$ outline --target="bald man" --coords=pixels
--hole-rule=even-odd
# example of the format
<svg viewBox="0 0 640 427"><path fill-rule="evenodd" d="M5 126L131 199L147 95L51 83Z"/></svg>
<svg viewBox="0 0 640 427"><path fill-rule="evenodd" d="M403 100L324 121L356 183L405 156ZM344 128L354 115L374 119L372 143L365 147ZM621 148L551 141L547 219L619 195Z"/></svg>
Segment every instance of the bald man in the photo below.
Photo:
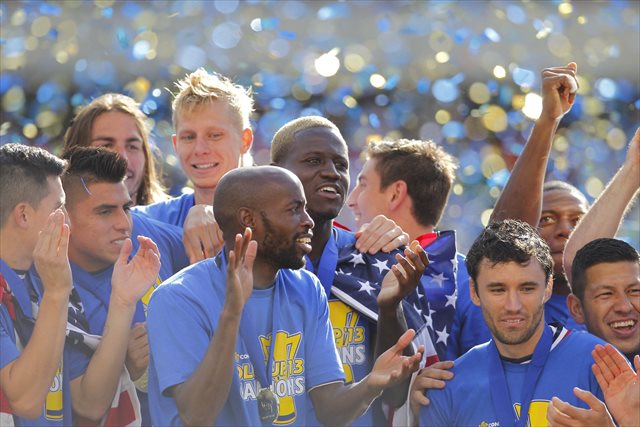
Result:
<svg viewBox="0 0 640 427"><path fill-rule="evenodd" d="M151 299L148 315L148 329L151 351L150 374L150 398L153 422L158 425L248 425L275 424L305 425L310 397L319 420L326 425L347 425L363 413L385 388L396 384L416 369L421 353L408 357L401 354L415 333L410 331L378 359L371 373L360 382L346 386L328 315L327 298L317 277L303 269L306 255L311 251L313 221L305 209L306 201L302 185L294 174L278 167L266 166L232 170L219 181L215 194L214 209L223 233L226 248L219 255L191 266L161 285ZM398 283L402 284L422 274L421 268L404 258L401 262L407 276L393 268Z"/></svg>

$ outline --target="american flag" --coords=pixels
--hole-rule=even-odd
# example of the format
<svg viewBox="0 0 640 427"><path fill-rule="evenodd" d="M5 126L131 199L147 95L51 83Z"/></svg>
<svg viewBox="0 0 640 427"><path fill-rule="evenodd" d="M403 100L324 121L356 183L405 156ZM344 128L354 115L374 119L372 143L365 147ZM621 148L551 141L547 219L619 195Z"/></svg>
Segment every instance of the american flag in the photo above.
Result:
<svg viewBox="0 0 640 427"><path fill-rule="evenodd" d="M403 300L403 308L408 327L418 331L414 344L425 344L427 364L435 362L446 353L446 345L454 313L457 295L456 288L456 248L454 231L438 232L437 239L429 244L425 249L429 257L430 263L424 273L420 286ZM376 299L384 276L389 272L392 265L396 263L395 256L401 249L387 253L380 252L374 255L359 252L352 244L339 248L337 265L331 290L334 295L344 302L375 322L378 310Z"/></svg>

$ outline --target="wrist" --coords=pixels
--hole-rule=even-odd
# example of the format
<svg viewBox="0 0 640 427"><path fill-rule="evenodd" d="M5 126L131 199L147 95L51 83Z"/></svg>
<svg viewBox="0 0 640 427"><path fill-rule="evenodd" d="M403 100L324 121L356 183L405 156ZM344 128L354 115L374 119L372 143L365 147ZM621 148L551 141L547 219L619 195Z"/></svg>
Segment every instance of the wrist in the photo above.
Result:
<svg viewBox="0 0 640 427"><path fill-rule="evenodd" d="M53 304L66 306L67 308L69 299L71 288L67 289L45 289L42 298L42 303L48 301Z"/></svg>

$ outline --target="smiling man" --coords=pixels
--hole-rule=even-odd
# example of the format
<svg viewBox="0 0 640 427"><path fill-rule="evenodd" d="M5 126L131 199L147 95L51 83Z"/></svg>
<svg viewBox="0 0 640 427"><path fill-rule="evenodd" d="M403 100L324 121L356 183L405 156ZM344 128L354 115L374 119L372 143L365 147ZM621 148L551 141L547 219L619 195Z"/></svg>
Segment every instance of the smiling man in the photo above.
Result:
<svg viewBox="0 0 640 427"><path fill-rule="evenodd" d="M429 390L430 405L421 409L420 426L483 425L547 425L547 410L553 397L583 408L589 407L582 401L587 390L602 399L602 393L591 370L593 362L591 351L601 340L588 334L571 333L561 326L546 325L544 313L544 304L552 294L552 258L549 248L532 227L519 221L507 220L490 224L475 241L468 253L466 261L470 277L470 291L472 302L480 307L492 337L490 342L475 347L454 362L453 376L444 389ZM469 396L485 396L480 399L469 399ZM574 386L583 390L573 390Z"/></svg>
<svg viewBox="0 0 640 427"><path fill-rule="evenodd" d="M346 385L334 342L325 294L317 278L301 268L310 250L313 221L305 209L306 201L300 181L292 173L280 168L264 166L232 170L220 180L214 201L215 214L223 231L226 249L214 258L205 260L185 269L160 286L152 298L149 310L149 333L151 349L150 390L153 420L156 425L310 425L309 412L314 411L324 425L347 425L366 410L383 389L396 383L416 369L420 355L401 356L413 335L411 331L378 359L372 372L358 383ZM402 274L394 272L400 282Z"/></svg>
<svg viewBox="0 0 640 427"><path fill-rule="evenodd" d="M419 328L426 322L422 314L430 313L422 288L416 289L420 276L409 286L395 286L393 292L378 293L384 281L393 276L390 269L400 254L378 252L374 256L358 252L354 234L334 226L333 222L344 205L349 187L349 162L347 145L338 128L328 119L316 115L292 120L279 129L273 137L271 152L272 163L293 172L301 181L308 203L308 211L314 222L312 248L307 258L306 268L318 276L329 299L329 312L337 346L340 352L347 382L356 382L365 377L372 368L375 357L394 344L407 327ZM380 404L376 403L363 417L355 421L353 425L377 425L385 423ZM394 406L402 406L406 395L400 387L385 394L385 401ZM424 257L424 267L428 264L424 250L418 245L411 245L413 252L404 252L407 257Z"/></svg>

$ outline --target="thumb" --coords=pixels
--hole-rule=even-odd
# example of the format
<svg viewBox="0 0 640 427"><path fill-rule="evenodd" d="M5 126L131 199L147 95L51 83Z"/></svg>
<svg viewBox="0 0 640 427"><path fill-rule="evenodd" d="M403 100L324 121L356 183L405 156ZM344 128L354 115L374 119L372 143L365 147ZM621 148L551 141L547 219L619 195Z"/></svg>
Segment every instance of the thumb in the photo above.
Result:
<svg viewBox="0 0 640 427"><path fill-rule="evenodd" d="M401 336L393 347L395 352L399 353L403 351L410 344L416 333L413 329L408 329L408 330L404 332L402 336Z"/></svg>
<svg viewBox="0 0 640 427"><path fill-rule="evenodd" d="M593 410L597 410L601 409L604 405L602 401L601 401L590 392L586 390L583 390L575 386L573 390L575 396L583 401Z"/></svg>
<svg viewBox="0 0 640 427"><path fill-rule="evenodd" d="M130 238L126 238L121 248L116 264L119 264L126 265L132 249L132 243Z"/></svg>
<svg viewBox="0 0 640 427"><path fill-rule="evenodd" d="M567 64L567 67L572 69L575 73L577 70L577 64L575 62L571 62Z"/></svg>

